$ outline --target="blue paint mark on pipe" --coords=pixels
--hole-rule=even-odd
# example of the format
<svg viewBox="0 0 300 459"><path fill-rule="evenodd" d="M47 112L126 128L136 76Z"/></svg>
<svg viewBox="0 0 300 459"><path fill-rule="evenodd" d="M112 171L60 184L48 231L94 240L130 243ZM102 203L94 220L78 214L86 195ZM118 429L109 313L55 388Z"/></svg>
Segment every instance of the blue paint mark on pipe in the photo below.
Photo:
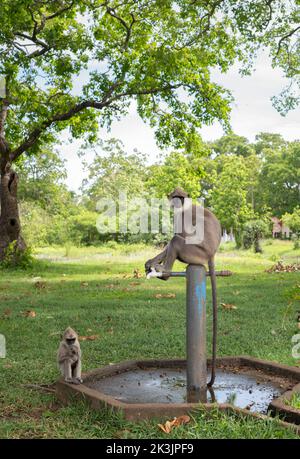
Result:
<svg viewBox="0 0 300 459"><path fill-rule="evenodd" d="M202 301L201 301L203 297L202 294L202 286L198 285L197 284L195 291L197 300L198 312L200 316L202 312Z"/></svg>
<svg viewBox="0 0 300 459"><path fill-rule="evenodd" d="M204 277L201 282L201 293L202 297L204 300L205 302L206 296L206 278Z"/></svg>
<svg viewBox="0 0 300 459"><path fill-rule="evenodd" d="M202 277L201 275L200 284L199 286L198 282L195 288L195 292L197 300L198 310L198 311L201 316L203 305L205 305L206 299L206 277Z"/></svg>

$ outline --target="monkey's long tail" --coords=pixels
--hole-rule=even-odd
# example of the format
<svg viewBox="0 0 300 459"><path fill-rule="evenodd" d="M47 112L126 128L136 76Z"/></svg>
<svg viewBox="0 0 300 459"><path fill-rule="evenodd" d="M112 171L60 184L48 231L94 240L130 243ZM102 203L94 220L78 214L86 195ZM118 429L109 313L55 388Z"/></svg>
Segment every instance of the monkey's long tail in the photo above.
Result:
<svg viewBox="0 0 300 459"><path fill-rule="evenodd" d="M212 387L215 381L216 363L217 338L217 299L216 278L214 260L213 258L208 261L211 282L212 294L213 317L213 332L212 349L211 372L211 378L208 384L208 387Z"/></svg>

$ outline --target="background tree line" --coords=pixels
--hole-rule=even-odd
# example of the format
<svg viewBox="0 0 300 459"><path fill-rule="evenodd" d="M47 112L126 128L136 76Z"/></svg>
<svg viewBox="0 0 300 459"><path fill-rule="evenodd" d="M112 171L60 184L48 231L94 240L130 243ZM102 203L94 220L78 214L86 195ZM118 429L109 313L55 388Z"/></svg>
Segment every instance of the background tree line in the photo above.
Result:
<svg viewBox="0 0 300 459"><path fill-rule="evenodd" d="M50 147L44 148L40 156L29 156L18 165L22 178L19 187L19 195L24 236L29 245L38 246L56 244L92 245L112 240L123 242L163 242L166 236L147 234L129 234L115 233L99 234L96 227L96 202L103 197L110 197L117 200L120 191L126 191L129 197L143 197L149 200L153 197L164 197L177 186L184 188L192 198L204 197L206 206L210 207L220 219L223 228L234 233L237 246L250 247L253 243L256 251L260 251L259 242L260 237L271 234L271 216L281 217L294 233L294 238L300 235L300 141L285 141L280 134L261 133L256 136L255 142L251 143L244 137L231 133L213 142L203 142L196 134L184 148L169 151L157 163L149 165L146 156L137 151L130 153L125 151L121 141L114 139L99 143L95 149L94 160L89 164L85 164L87 175L79 193L70 192L64 183L66 176L65 164L60 158L59 153Z"/></svg>
<svg viewBox="0 0 300 459"><path fill-rule="evenodd" d="M228 199L227 192L216 177L216 184L212 183L206 167L211 168L211 176L221 177L225 184L236 175L231 170L240 166L245 173L241 184L248 180L244 156L251 162L247 143L236 151L239 163L235 162L232 150L226 159L218 150L222 145L212 149L214 155L219 157L216 169L210 162L211 154L203 165L198 153L204 147L194 137L195 130L216 121L229 130L232 96L229 90L213 81L212 73L215 69L224 74L235 63L242 74L249 74L254 70L257 53L266 48L273 67L281 68L289 82L287 88L273 98L273 105L282 115L299 105L299 1L282 2L278 0L125 0L121 2L113 0L52 0L2 0L0 12L1 25L0 42L0 261L4 259L9 248L16 256L26 250L26 241L23 237L18 205L18 178L16 171L41 162L49 145L57 143L62 131L68 131L70 137L83 139L88 144L95 143L99 134L98 126L108 128L114 119L120 119L126 115L132 102L136 104L139 116L153 128L158 146L180 150L170 154L163 164L145 169L146 179L142 189L151 186L161 192L164 185L156 185L156 178L163 176L176 167L176 155L183 159L179 176L189 173L192 164L191 180L187 181L193 194L198 193L197 184L202 176L200 189L207 192L207 199L218 210L225 226L234 225L237 236L241 234L240 224L250 217L248 195L253 196L252 212L257 212L262 193L255 193L255 182L246 191L243 185L239 188L241 203L234 221L228 213L221 212L224 196ZM46 205L48 191L34 212L41 209L49 214L53 207L51 225L62 238L71 237L66 231L66 217L78 222L78 213L69 210L70 215L59 214L59 203ZM86 227L91 215L84 210L79 222ZM94 240L94 231L83 231L86 242ZM86 185L91 201L97 185L96 180L91 189ZM74 225L73 240L80 239L77 231L79 223ZM277 195L273 207L287 203L278 202ZM32 178L29 171L23 183ZM37 231L36 238L40 238L43 232ZM36 222L32 219L32 232Z"/></svg>

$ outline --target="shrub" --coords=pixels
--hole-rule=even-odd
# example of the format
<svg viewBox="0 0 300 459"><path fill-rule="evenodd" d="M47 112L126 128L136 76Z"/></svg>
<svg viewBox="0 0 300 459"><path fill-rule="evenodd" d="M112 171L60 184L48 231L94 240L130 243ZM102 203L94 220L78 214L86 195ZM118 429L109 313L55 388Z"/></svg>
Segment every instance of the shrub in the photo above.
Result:
<svg viewBox="0 0 300 459"><path fill-rule="evenodd" d="M300 244L299 237L298 238L297 234L293 234L291 238L291 239L293 242L293 247L295 250L300 248Z"/></svg>
<svg viewBox="0 0 300 459"><path fill-rule="evenodd" d="M283 215L282 219L285 225L287 225L292 231L293 232L292 239L294 242L294 249L298 249L300 246L299 242L300 236L300 207L296 207L293 212L292 214L287 213Z"/></svg>
<svg viewBox="0 0 300 459"><path fill-rule="evenodd" d="M249 249L253 244L254 252L257 253L262 253L262 249L260 243L262 238L267 234L268 230L268 225L262 220L252 220L245 224L243 231L243 245L245 249Z"/></svg>
<svg viewBox="0 0 300 459"><path fill-rule="evenodd" d="M5 252L5 255L3 259L0 263L0 267L5 269L14 268L26 269L32 266L33 262L32 250L28 247L25 249L20 249L17 245L17 241L13 241L7 248Z"/></svg>
<svg viewBox="0 0 300 459"><path fill-rule="evenodd" d="M81 209L80 213L69 218L67 222L68 235L68 239L77 245L83 244L88 246L90 245L99 244L102 235L98 232L96 224L98 215L96 212Z"/></svg>
<svg viewBox="0 0 300 459"><path fill-rule="evenodd" d="M31 202L26 202L22 201L20 205L20 215L22 226L22 234L27 244L32 247L35 246L41 246L45 245L50 241L48 240L49 230L52 225L52 219L50 215L43 209L38 205Z"/></svg>

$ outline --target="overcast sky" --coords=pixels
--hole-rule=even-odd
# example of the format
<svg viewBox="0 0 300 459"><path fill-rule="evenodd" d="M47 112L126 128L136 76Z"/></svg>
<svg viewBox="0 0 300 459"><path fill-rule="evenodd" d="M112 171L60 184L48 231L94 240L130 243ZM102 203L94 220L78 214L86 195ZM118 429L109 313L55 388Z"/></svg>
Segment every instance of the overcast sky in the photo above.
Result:
<svg viewBox="0 0 300 459"><path fill-rule="evenodd" d="M271 97L278 94L286 86L286 81L281 71L277 69L272 69L269 59L266 54L261 54L257 62L256 70L251 76L241 77L236 67L232 67L226 75L215 74L213 79L231 91L235 99L232 106L231 123L233 129L236 134L245 136L252 142L256 134L262 131L282 134L286 140L300 139L300 108L291 112L284 118L272 107ZM135 148L149 156L149 162L155 162L161 153L156 145L153 130L141 121L136 112L134 103L132 104L129 114L121 121L112 123L111 132L101 131L101 138L116 137L123 141L126 151L131 152ZM68 177L67 184L70 189L77 191L80 187L85 174L81 162L77 155L80 144L79 140L69 144L64 134L63 139L63 145L58 148L67 162ZM212 140L222 136L223 132L218 122L211 126L202 128L200 132L204 140ZM92 159L92 153L88 153L87 159Z"/></svg>

